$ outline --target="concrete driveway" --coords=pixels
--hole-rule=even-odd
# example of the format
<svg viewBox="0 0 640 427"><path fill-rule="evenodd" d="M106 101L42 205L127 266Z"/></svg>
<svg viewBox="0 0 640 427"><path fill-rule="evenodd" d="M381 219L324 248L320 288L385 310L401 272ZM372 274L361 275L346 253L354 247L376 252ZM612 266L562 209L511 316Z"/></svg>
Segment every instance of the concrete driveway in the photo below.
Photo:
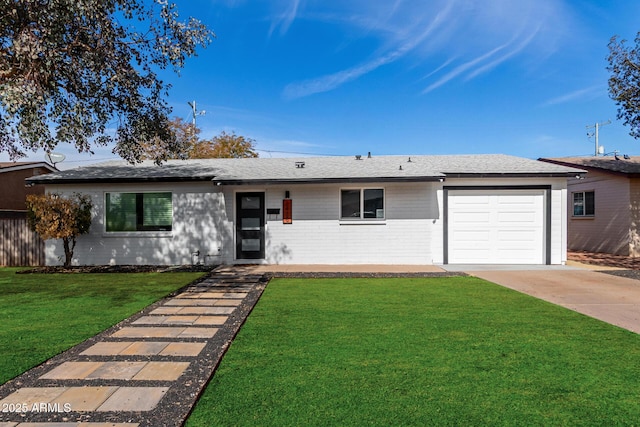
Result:
<svg viewBox="0 0 640 427"><path fill-rule="evenodd" d="M586 315L632 331L640 334L640 281L585 269L568 267L564 269L503 270L484 269L479 271L464 270L466 273L524 293Z"/></svg>

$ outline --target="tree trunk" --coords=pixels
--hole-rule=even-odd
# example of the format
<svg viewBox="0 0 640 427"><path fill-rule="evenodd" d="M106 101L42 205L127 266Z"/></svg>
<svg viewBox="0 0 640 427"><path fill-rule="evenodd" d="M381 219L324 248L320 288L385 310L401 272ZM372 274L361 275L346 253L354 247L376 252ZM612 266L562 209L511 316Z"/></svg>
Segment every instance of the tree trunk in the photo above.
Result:
<svg viewBox="0 0 640 427"><path fill-rule="evenodd" d="M71 265L73 254L73 247L70 247L70 243L69 238L63 238L63 243L65 255L64 267L70 267Z"/></svg>

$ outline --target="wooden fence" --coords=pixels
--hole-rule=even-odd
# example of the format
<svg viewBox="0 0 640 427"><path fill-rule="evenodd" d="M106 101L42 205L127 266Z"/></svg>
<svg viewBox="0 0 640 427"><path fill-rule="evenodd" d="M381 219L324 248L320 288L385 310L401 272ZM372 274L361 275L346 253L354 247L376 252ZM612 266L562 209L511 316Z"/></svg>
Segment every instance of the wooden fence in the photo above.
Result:
<svg viewBox="0 0 640 427"><path fill-rule="evenodd" d="M26 218L0 218L0 266L40 266L45 265L45 258L44 241L34 232L30 229Z"/></svg>

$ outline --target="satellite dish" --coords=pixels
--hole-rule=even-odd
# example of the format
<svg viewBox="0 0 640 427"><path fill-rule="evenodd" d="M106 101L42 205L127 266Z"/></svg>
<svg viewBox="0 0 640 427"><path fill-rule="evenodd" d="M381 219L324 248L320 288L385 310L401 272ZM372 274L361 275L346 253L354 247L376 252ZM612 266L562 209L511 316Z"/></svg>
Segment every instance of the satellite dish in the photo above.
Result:
<svg viewBox="0 0 640 427"><path fill-rule="evenodd" d="M50 152L45 155L45 159L55 167L56 164L61 162L65 160L66 156L65 155L60 153Z"/></svg>

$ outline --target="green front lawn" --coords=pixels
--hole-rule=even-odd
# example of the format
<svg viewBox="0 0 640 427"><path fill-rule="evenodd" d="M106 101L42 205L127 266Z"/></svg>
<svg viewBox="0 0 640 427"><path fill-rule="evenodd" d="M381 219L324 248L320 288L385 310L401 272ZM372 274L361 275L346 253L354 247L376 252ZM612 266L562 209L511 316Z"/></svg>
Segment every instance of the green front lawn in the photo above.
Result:
<svg viewBox="0 0 640 427"><path fill-rule="evenodd" d="M14 274L18 269L0 268L0 385L30 368L104 330L201 276L201 273L71 274Z"/></svg>
<svg viewBox="0 0 640 427"><path fill-rule="evenodd" d="M436 279L273 279L223 360L189 420L186 426L235 425L255 426L318 425L632 425L640 421L640 336L473 277Z"/></svg>

